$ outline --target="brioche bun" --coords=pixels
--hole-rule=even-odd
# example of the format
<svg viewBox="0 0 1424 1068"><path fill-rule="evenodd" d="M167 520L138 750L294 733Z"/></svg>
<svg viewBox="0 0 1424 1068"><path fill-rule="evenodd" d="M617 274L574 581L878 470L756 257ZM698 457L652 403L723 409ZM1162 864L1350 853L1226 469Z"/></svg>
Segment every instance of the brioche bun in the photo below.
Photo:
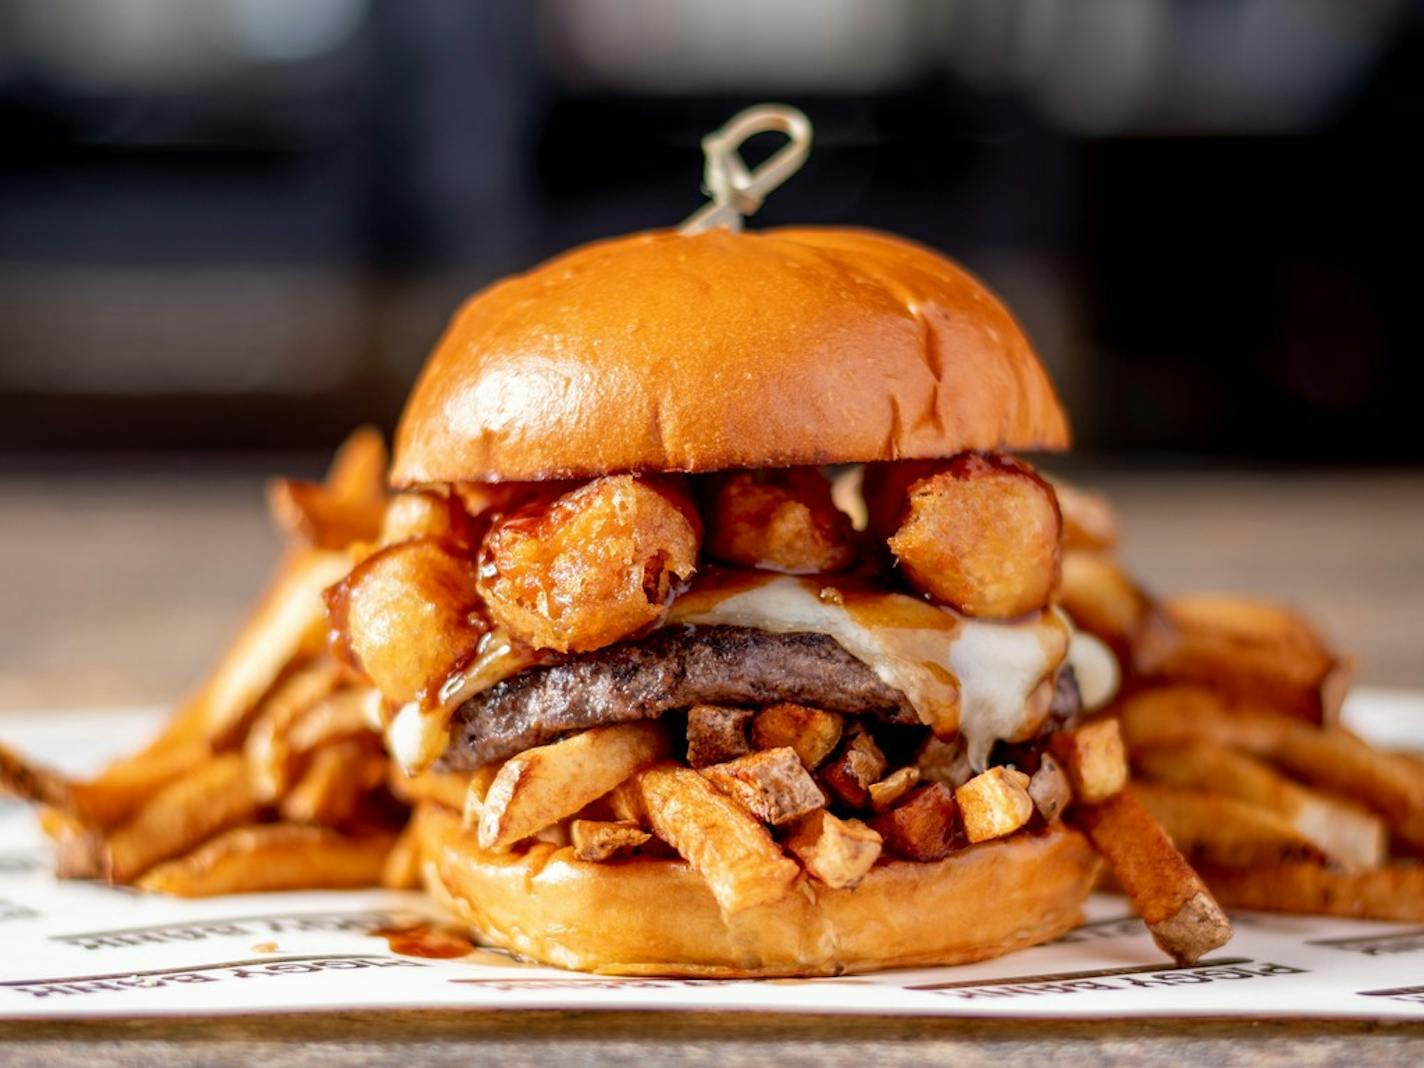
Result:
<svg viewBox="0 0 1424 1068"><path fill-rule="evenodd" d="M478 293L460 310L437 346L411 395L396 437L392 484L542 480L630 471L687 471L944 457L966 450L1058 450L1068 446L1069 426L1050 382L1014 317L980 282L946 258L910 242L870 231L826 228L736 233L718 229L690 236L654 231L587 245Z"/></svg>
<svg viewBox="0 0 1424 1068"><path fill-rule="evenodd" d="M1093 885L1100 863L1081 834L1062 826L972 846L935 863L892 862L876 866L856 888L835 890L803 877L786 899L729 915L723 915L705 882L682 860L636 858L604 864L575 860L571 849L540 843L507 854L481 850L453 811L427 802L416 815L424 882L438 903L469 926L480 941L553 966L610 974L734 978L835 975L889 968L968 963L1055 939L1080 922L1080 906Z"/></svg>

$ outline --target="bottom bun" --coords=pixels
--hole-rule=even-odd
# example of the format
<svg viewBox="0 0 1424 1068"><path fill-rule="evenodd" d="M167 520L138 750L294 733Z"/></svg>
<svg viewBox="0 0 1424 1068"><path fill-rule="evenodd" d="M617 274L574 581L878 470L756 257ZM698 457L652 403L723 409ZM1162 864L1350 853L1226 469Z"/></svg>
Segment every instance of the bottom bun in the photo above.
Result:
<svg viewBox="0 0 1424 1068"><path fill-rule="evenodd" d="M682 860L638 858L606 863L579 862L570 849L541 842L508 854L481 850L453 811L424 804L416 816L425 885L442 906L469 926L481 941L531 959L566 968L611 974L733 978L832 975L901 967L958 964L986 959L1056 938L1080 922L1080 905L1093 885L1100 863L1083 836L1064 826L975 845L932 864L894 861L876 867L855 888L831 889L803 877L786 898L731 914L722 913L706 883Z"/></svg>

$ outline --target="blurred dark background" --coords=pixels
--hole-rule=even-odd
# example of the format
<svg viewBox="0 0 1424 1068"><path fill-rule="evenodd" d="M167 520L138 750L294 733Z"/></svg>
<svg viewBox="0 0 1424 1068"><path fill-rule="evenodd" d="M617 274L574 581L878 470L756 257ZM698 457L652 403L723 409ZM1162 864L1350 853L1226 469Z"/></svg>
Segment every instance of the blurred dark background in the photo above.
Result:
<svg viewBox="0 0 1424 1068"><path fill-rule="evenodd" d="M1401 0L515 0L0 0L0 447L12 463L55 451L291 450L330 446L358 421L393 425L404 392L455 304L477 286L582 240L677 222L701 204L699 138L745 105L770 98L799 105L816 124L814 155L752 223L861 224L899 231L947 251L999 288L1028 326L1073 412L1081 447L1091 454L1359 464L1424 462L1420 296L1424 5Z"/></svg>

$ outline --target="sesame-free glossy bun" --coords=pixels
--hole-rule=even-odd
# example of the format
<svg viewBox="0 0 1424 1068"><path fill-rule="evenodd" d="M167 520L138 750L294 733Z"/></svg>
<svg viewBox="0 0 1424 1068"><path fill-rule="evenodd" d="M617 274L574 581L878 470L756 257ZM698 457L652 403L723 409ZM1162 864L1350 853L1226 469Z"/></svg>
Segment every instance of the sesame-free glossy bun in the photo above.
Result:
<svg viewBox="0 0 1424 1068"><path fill-rule="evenodd" d="M464 481L540 480L628 471L683 471L944 457L966 450L1057 450L1068 446L1069 428L1049 380L1014 318L982 284L946 258L911 242L871 231L799 228L737 234L719 229L688 237L660 230L587 245L477 293L457 314L429 360L408 402L397 436L392 478L394 485Z"/></svg>
<svg viewBox="0 0 1424 1068"><path fill-rule="evenodd" d="M540 842L505 854L481 850L454 811L425 803L415 817L425 884L436 901L470 928L479 941L555 966L611 974L730 978L834 975L890 968L965 963L989 958L1057 938L1080 922L1080 906L1093 884L1100 863L1081 834L1062 826L975 845L931 864L894 861L876 866L855 889L831 889L803 876L785 899L728 915L721 912L707 884L683 860L642 858L604 863L579 862L570 849Z"/></svg>

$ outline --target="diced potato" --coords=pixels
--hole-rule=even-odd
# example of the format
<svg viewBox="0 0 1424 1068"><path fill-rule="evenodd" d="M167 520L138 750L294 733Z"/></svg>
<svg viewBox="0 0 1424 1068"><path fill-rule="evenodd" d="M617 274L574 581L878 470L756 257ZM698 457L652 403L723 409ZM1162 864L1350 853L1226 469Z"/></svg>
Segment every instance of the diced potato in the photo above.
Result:
<svg viewBox="0 0 1424 1068"><path fill-rule="evenodd" d="M1043 819L1049 823L1060 818L1064 810L1072 800L1071 788L1067 775L1051 754L1045 753L1041 757L1039 769L1029 779L1028 794Z"/></svg>
<svg viewBox="0 0 1424 1068"><path fill-rule="evenodd" d="M1126 752L1117 720L1112 718L1100 718L1073 730L1055 732L1050 739L1050 750L1067 772L1075 795L1079 800L1089 803L1099 802L1122 790L1128 779Z"/></svg>
<svg viewBox="0 0 1424 1068"><path fill-rule="evenodd" d="M701 773L717 788L740 803L757 818L774 826L785 824L825 804L825 797L803 765L794 750L788 746L774 749L761 750L728 762L702 768Z"/></svg>
<svg viewBox="0 0 1424 1068"><path fill-rule="evenodd" d="M603 862L628 853L650 840L652 835L636 823L623 821L610 822L575 819L571 825L571 839L574 852L578 859L591 862Z"/></svg>
<svg viewBox="0 0 1424 1068"><path fill-rule="evenodd" d="M882 851L882 837L859 819L843 820L824 809L817 809L800 819L784 844L799 860L808 873L829 887L836 889L856 886L872 868Z"/></svg>
<svg viewBox="0 0 1424 1068"><path fill-rule="evenodd" d="M942 859L964 844L964 840L957 805L949 788L939 783L930 783L919 787L897 807L872 819L869 824L882 838L890 851L908 860L924 862Z"/></svg>
<svg viewBox="0 0 1424 1068"><path fill-rule="evenodd" d="M853 808L865 808L870 802L869 786L881 779L886 769L886 759L870 734L858 728L852 735L845 740L836 756L821 769L821 779L830 791L843 802Z"/></svg>
<svg viewBox="0 0 1424 1068"><path fill-rule="evenodd" d="M939 782L954 790L975 774L968 758L967 746L962 735L948 742L932 736L927 739L917 756L916 765L921 780L927 782Z"/></svg>
<svg viewBox="0 0 1424 1068"><path fill-rule="evenodd" d="M819 767L836 747L843 732L843 717L836 713L789 703L782 703L767 707L757 713L752 725L752 743L756 749L768 749L790 745L809 771Z"/></svg>
<svg viewBox="0 0 1424 1068"><path fill-rule="evenodd" d="M687 759L689 764L696 768L724 762L748 754L752 750L748 737L748 726L755 713L751 709L709 705L695 705L687 710Z"/></svg>
<svg viewBox="0 0 1424 1068"><path fill-rule="evenodd" d="M993 767L971 779L954 792L966 835L971 843L1007 836L1025 825L1034 812L1034 805L1028 793L1029 776L1019 771L1000 766Z"/></svg>
<svg viewBox="0 0 1424 1068"><path fill-rule="evenodd" d="M919 782L919 772L915 766L907 766L897 770L878 782L871 784L868 790L871 810L880 813L889 810Z"/></svg>

